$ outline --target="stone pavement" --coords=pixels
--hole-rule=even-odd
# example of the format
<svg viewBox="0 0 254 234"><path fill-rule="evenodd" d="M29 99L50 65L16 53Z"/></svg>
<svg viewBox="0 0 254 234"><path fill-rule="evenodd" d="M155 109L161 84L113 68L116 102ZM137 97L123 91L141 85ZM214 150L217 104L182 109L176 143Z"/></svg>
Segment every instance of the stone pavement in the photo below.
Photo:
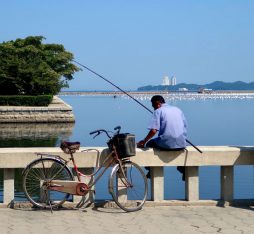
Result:
<svg viewBox="0 0 254 234"><path fill-rule="evenodd" d="M39 210L32 210L28 208L11 209L9 208L0 208L0 222L1 220L0 231L1 234L10 234L19 233L17 234L44 233L49 234L53 233L57 234L74 233L135 233L171 233L175 234L182 233L228 233L232 234L237 233L241 234L248 233L254 233L254 208L250 207L233 207L195 206L183 207L185 206L158 206L154 207L144 207L141 211L130 213L125 213L118 209L108 208L93 208L71 209L55 210L52 215L51 211Z"/></svg>

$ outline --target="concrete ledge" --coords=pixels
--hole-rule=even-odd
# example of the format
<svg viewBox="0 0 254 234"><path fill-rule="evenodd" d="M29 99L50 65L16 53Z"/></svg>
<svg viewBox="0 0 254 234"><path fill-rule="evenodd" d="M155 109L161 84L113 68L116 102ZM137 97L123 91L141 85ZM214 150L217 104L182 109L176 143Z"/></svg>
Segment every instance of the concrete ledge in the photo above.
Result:
<svg viewBox="0 0 254 234"><path fill-rule="evenodd" d="M152 201L146 201L144 205L144 207L148 207L169 206L183 206L187 207L192 206L211 206L226 207L230 206L239 207L244 207L253 206L254 204L254 200L252 199L241 199L237 200L232 201L234 202L229 202L221 200L202 200L196 201L174 200L165 200L160 202ZM0 203L0 208L12 208L16 209L20 208L24 209L33 209L38 210L40 208L34 208L32 204L29 202L20 202L16 201L18 202L12 202L9 204ZM118 207L114 201L110 201L106 200L104 201L96 201L90 204L85 203L84 207L95 207L114 208L118 208ZM58 209L75 209L79 206L79 202L65 202L61 208ZM80 199L81 201L81 196Z"/></svg>
<svg viewBox="0 0 254 234"><path fill-rule="evenodd" d="M27 123L31 122L42 123L46 123L69 122L75 122L74 114L73 114L71 106L67 104L62 100L58 97L54 96L53 99L52 103L47 107L43 107L15 106L0 106L0 123Z"/></svg>
<svg viewBox="0 0 254 234"><path fill-rule="evenodd" d="M139 164L149 166L211 166L209 165L218 166L246 165L254 165L254 146L197 146L204 152L202 154L200 153L192 147L187 147L187 149L183 151L162 151L154 149L146 149L142 150L138 149L137 152L137 156L133 157L133 161L137 162Z"/></svg>
<svg viewBox="0 0 254 234"><path fill-rule="evenodd" d="M184 151L164 151L149 149L136 149L136 155L130 159L141 166L159 167L168 166L223 166L246 165L254 165L254 146L197 146L204 152L201 154L193 148L189 147ZM45 147L39 148L0 148L0 168L23 168L30 162L38 157L35 153L41 153L58 155L66 159L70 156L66 154L58 147ZM79 167L85 167L89 168L98 166L105 158L108 152L108 149L103 147L81 147L80 150L75 153L74 157ZM82 152L82 150L95 149L92 151Z"/></svg>

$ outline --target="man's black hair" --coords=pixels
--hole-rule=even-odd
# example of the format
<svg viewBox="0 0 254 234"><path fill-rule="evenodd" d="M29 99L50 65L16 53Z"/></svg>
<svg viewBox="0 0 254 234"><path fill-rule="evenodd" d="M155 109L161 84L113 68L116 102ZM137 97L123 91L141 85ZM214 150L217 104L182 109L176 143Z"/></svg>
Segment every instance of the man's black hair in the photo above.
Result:
<svg viewBox="0 0 254 234"><path fill-rule="evenodd" d="M157 102L157 101L161 103L165 103L165 101L163 97L159 95L156 95L151 98L151 102L153 103Z"/></svg>

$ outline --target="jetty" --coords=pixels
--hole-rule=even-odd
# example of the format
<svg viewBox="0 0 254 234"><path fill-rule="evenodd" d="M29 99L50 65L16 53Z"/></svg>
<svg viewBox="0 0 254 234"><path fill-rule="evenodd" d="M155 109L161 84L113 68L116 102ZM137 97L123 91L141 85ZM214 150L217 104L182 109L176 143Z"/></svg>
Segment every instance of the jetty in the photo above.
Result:
<svg viewBox="0 0 254 234"><path fill-rule="evenodd" d="M149 149L137 149L136 155L130 159L142 166L151 167L151 189L152 199L146 202L142 210L136 212L126 213L116 208L106 201L102 203L93 203L93 196L89 196L82 207L75 207L81 197L74 197L72 202L65 203L62 209L53 211L33 209L25 203L15 199L14 195L15 183L15 169L25 167L30 161L35 159L38 152L52 154L67 157L60 149L55 147L29 148L0 148L0 167L4 172L4 183L3 202L0 206L1 233L17 233L21 234L36 233L70 233L87 231L86 233L171 233L175 234L186 233L233 233L246 234L253 233L254 204L252 200L234 200L234 166L241 165L254 165L254 147L248 146L197 146L204 152L201 154L191 147L187 147L187 151L164 151ZM217 200L199 200L199 166L221 166L221 198ZM164 184L169 182L164 178L164 166L185 166L186 176L186 200L164 200ZM82 147L76 154L77 164L83 168L84 172L90 173L104 158L107 153L107 148L97 147L98 152L80 152L86 147Z"/></svg>
<svg viewBox="0 0 254 234"><path fill-rule="evenodd" d="M190 100L218 100L239 99L254 99L254 91L213 91L209 93L201 93L190 91L158 91L148 92L132 91L128 92L127 90L128 95L132 96L137 100L143 101L147 100L150 101L151 97L155 95L162 95L166 101ZM108 97L119 98L117 97L131 99L126 94L119 91L113 92L115 91L74 91L70 92L64 91L66 92L60 92L58 96L85 96L83 97L89 96L104 97L106 96Z"/></svg>

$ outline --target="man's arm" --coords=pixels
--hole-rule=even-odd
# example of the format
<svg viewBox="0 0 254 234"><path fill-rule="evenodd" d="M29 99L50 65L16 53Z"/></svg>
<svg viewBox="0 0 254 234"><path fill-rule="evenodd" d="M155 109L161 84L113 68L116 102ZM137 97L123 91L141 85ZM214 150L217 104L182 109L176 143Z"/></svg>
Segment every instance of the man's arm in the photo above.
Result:
<svg viewBox="0 0 254 234"><path fill-rule="evenodd" d="M137 145L138 148L144 148L144 147L148 140L149 141L157 132L157 130L155 129L151 129L145 138L145 139L138 142Z"/></svg>

